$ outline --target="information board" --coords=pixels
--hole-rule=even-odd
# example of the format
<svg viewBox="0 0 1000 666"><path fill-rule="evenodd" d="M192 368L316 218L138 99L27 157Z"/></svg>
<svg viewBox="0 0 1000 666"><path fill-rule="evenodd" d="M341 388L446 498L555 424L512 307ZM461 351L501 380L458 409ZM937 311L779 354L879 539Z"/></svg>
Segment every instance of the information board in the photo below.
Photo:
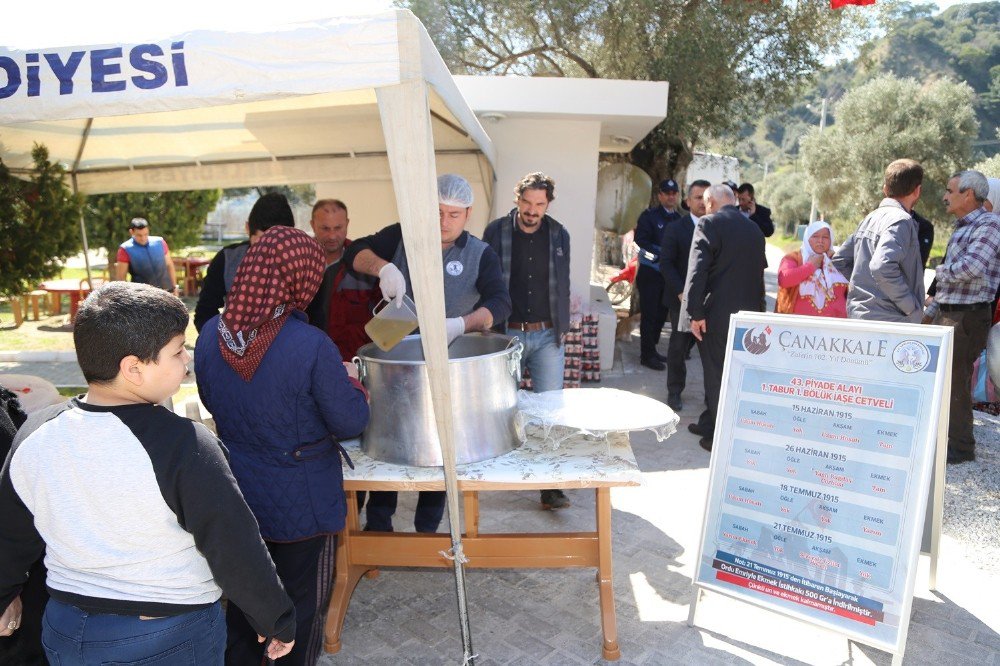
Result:
<svg viewBox="0 0 1000 666"><path fill-rule="evenodd" d="M899 653L905 636L935 451L944 388L950 369L952 331L947 328L742 312L732 317L711 464L710 485L695 583L830 628L862 642Z"/></svg>

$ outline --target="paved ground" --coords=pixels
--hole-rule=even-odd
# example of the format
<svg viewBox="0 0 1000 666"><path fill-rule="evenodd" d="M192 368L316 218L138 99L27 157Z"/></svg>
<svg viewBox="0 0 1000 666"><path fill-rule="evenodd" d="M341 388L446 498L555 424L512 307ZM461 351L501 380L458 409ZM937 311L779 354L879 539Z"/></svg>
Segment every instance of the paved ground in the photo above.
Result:
<svg viewBox="0 0 1000 666"><path fill-rule="evenodd" d="M890 654L846 640L840 636L709 592L700 603L694 629L685 624L693 594L691 585L707 485L709 457L685 429L696 417L703 399L700 363L694 352L679 432L660 443L649 433L636 433L631 440L644 478L642 487L613 489L614 581L622 664L890 664ZM920 558L905 664L1000 665L1000 572L996 565L1000 548L981 536L1000 531L1000 489L994 484L976 488L983 498L975 505L947 502L937 592L927 590L927 558ZM601 664L599 608L593 572L580 570L498 571L469 570L467 583L476 664ZM462 657L452 572L448 570L383 570L378 578L359 582L346 618L342 652L320 659L324 666L347 664L458 664ZM569 531L591 529L595 511L592 491L570 491L573 507L557 512L540 511L537 492L487 493L482 496L481 531ZM665 375L638 366L638 341L618 343L615 366L602 372L603 385L665 399ZM79 380L65 363L0 364L0 371L47 376L56 383L76 384ZM960 474L949 474L948 494L967 494L974 469L963 465ZM416 495L403 493L396 519L397 530L411 525ZM1000 420L977 415L977 436L994 442L1000 432ZM977 534L966 534L958 510L981 512ZM990 445L977 464L996 468L1000 447Z"/></svg>

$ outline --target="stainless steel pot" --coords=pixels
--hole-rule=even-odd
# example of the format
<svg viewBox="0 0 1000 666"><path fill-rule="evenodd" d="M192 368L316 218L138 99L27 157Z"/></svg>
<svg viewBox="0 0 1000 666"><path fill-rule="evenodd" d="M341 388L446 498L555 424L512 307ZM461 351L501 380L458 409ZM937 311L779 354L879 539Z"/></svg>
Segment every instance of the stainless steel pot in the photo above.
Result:
<svg viewBox="0 0 1000 666"><path fill-rule="evenodd" d="M386 462L416 466L439 466L443 465L436 424L433 418L429 383L419 335L410 335L389 351L383 351L373 344L363 345L355 359L361 380L370 393L370 422L361 439L363 451L373 458ZM456 464L476 462L507 453L519 445L514 426L523 345L517 339L498 334L464 334L449 346L449 369L456 440Z"/></svg>

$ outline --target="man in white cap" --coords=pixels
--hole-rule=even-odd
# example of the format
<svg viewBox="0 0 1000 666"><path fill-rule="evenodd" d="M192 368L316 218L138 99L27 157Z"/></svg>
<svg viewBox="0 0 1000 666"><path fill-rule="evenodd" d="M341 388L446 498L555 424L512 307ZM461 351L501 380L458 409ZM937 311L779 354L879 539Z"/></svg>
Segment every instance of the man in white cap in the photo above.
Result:
<svg viewBox="0 0 1000 666"><path fill-rule="evenodd" d="M486 243L465 231L473 200L472 188L463 177L446 173L438 178L439 209L447 334L449 343L463 333L488 330L497 322L507 321L511 313L511 302L504 279L499 257ZM413 297L406 253L400 223L383 228L373 235L358 239L344 250L344 263L357 272L379 277L381 290L385 298L398 305L402 303L403 294ZM421 491L414 521L417 532L436 532L443 515L446 493L439 491ZM392 531L391 518L396 508L397 492L372 492L367 507L365 530L373 531Z"/></svg>

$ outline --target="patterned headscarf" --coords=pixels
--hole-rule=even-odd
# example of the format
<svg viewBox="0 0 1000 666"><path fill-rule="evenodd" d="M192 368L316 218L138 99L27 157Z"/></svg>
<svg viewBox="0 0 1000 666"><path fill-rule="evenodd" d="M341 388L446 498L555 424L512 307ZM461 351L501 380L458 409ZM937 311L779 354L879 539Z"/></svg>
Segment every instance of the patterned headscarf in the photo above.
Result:
<svg viewBox="0 0 1000 666"><path fill-rule="evenodd" d="M824 255L822 267L811 275L799 285L799 295L811 299L816 309L822 311L827 301L835 298L835 286L849 284L848 280L835 268L829 256ZM829 230L832 248L834 239L832 227L822 219L808 224L804 234L801 252L803 264L808 261L810 257L816 254L812 249L809 243L810 238L821 229Z"/></svg>
<svg viewBox="0 0 1000 666"><path fill-rule="evenodd" d="M321 246L304 232L290 227L276 226L268 230L250 248L240 263L232 287L226 298L226 306L218 325L219 344L223 357L245 381L250 381L269 347L292 310L304 310L314 297L321 283L325 264L325 256Z"/></svg>

